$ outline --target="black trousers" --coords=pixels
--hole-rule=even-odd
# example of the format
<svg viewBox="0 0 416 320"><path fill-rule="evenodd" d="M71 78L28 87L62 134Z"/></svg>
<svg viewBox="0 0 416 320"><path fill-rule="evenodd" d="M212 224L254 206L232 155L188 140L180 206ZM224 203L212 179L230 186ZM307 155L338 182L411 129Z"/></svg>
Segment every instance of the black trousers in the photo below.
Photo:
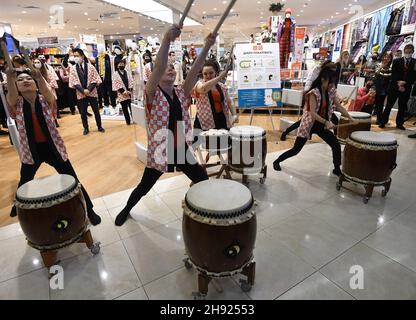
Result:
<svg viewBox="0 0 416 320"><path fill-rule="evenodd" d="M98 99L100 107L102 106L103 99L104 101L104 106L109 106L111 101L111 107L116 107L117 103L116 102L116 94L112 89L112 82L104 81L100 84L100 85L98 89Z"/></svg>
<svg viewBox="0 0 416 320"><path fill-rule="evenodd" d="M125 208L129 213L135 205L140 201L140 199L148 193L163 174L163 172L158 171L158 170L146 167L143 175L141 181L138 186L134 189L129 198ZM206 180L208 180L208 176L205 170L198 164L185 164L183 165L176 165L177 169L181 170L193 183L197 183Z"/></svg>
<svg viewBox="0 0 416 320"><path fill-rule="evenodd" d="M98 128L102 128L101 118L99 110L97 98L93 97L86 97L78 101L78 108L79 108L84 129L88 129L88 121L87 110L89 104L93 110L95 117L96 123Z"/></svg>
<svg viewBox="0 0 416 320"><path fill-rule="evenodd" d="M120 102L120 103L122 107L123 113L127 124L130 125L131 121L130 115L131 113L131 99Z"/></svg>
<svg viewBox="0 0 416 320"><path fill-rule="evenodd" d="M39 156L39 161L32 165L21 163L20 179L18 187L28 182L33 180L35 176L37 171L42 163L46 163L53 167L60 174L66 174L71 176L75 178L75 180L79 182L76 174L69 160L62 162L62 160L58 158L50 147L48 143L40 143L35 145ZM93 208L93 204L86 190L82 187L82 192L84 196L86 202L87 210L91 210Z"/></svg>
<svg viewBox="0 0 416 320"><path fill-rule="evenodd" d="M391 110L398 99L398 108L399 106L398 112L396 118L396 126L403 126L405 113L407 109L407 105L410 98L410 95L411 91L409 90L405 92L402 92L404 93L398 91L390 92L388 95L386 108L385 108L383 113L382 114L381 124L385 124L384 125L388 123Z"/></svg>
<svg viewBox="0 0 416 320"><path fill-rule="evenodd" d="M374 107L374 114L375 114L377 118L377 122L379 123L382 121L382 117L383 113L384 105L386 98L387 95L376 95Z"/></svg>
<svg viewBox="0 0 416 320"><path fill-rule="evenodd" d="M341 165L341 147L335 135L330 131L325 129L323 124L315 122L311 130L311 135L316 134L330 146L332 150L334 167L338 169ZM281 155L279 157L276 161L280 163L287 159L295 156L302 150L308 139L306 138L297 137L295 141L294 147Z"/></svg>
<svg viewBox="0 0 416 320"><path fill-rule="evenodd" d="M283 135L287 135L291 132L299 128L301 123L301 120L299 120L286 129L283 133ZM334 114L332 114L331 121L333 123L336 125L338 125L339 121L336 115ZM335 134L336 136L336 133Z"/></svg>

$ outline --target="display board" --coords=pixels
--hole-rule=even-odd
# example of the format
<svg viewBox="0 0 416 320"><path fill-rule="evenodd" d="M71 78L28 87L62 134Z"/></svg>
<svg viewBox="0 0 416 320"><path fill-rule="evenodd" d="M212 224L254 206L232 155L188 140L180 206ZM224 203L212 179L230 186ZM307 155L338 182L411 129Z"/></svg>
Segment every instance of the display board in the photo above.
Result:
<svg viewBox="0 0 416 320"><path fill-rule="evenodd" d="M280 57L279 52L279 43L266 43L258 44L244 43L242 44L236 44L234 51L236 58L236 65L238 84L238 104L239 108L248 108L271 107L282 106L281 99Z"/></svg>

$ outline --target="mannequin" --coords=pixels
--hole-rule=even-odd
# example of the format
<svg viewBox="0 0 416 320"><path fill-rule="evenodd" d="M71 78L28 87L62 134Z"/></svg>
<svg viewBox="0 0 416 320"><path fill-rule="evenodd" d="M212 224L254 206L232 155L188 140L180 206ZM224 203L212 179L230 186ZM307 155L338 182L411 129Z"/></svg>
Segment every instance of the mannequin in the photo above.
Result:
<svg viewBox="0 0 416 320"><path fill-rule="evenodd" d="M99 88L100 92L99 100L99 104L102 105L102 97L104 100L104 107L108 110L111 101L111 105L114 109L116 106L116 97L112 89L112 78L111 57L102 49L101 49L96 59L96 68L102 80L102 83Z"/></svg>
<svg viewBox="0 0 416 320"><path fill-rule="evenodd" d="M281 68L284 69L288 68L288 64L290 55L294 50L295 40L295 33L296 23L292 16L292 11L289 7L285 12L285 19L279 25L277 39L280 44L280 60Z"/></svg>
<svg viewBox="0 0 416 320"><path fill-rule="evenodd" d="M144 67L141 53L137 44L134 41L131 46L131 51L129 55L127 60L126 71L132 76L134 85L133 86L133 100L142 100L144 87L144 81L143 77Z"/></svg>

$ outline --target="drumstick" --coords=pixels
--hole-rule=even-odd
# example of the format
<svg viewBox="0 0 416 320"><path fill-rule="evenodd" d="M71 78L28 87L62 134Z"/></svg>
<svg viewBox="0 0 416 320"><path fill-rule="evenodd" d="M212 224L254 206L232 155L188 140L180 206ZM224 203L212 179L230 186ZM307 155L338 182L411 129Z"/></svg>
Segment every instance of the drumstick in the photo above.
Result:
<svg viewBox="0 0 416 320"><path fill-rule="evenodd" d="M214 35L216 35L218 32L223 23L228 16L232 8L233 7L237 0L231 0L231 1L225 11L219 22L217 24L212 33Z"/></svg>
<svg viewBox="0 0 416 320"><path fill-rule="evenodd" d="M189 0L185 9L179 22L179 25L182 26L183 26L185 18L186 18L190 10L192 5L195 0Z"/></svg>
<svg viewBox="0 0 416 320"><path fill-rule="evenodd" d="M26 64L31 71L34 71L35 69L33 65L32 61L27 54L24 47L22 45L19 49L23 55L24 59L26 63Z"/></svg>

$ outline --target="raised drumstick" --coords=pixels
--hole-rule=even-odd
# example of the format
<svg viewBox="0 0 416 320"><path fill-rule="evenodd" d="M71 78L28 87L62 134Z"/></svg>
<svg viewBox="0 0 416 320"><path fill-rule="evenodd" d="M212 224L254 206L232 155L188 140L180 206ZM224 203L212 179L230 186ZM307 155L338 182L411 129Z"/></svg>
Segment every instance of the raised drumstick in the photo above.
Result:
<svg viewBox="0 0 416 320"><path fill-rule="evenodd" d="M185 18L186 18L190 10L192 5L195 0L189 0L185 9L179 22L179 25L182 26L183 26Z"/></svg>
<svg viewBox="0 0 416 320"><path fill-rule="evenodd" d="M216 35L218 32L223 23L228 16L232 8L236 2L238 0L231 0L231 1L225 11L219 22L217 24L212 33L212 34Z"/></svg>

